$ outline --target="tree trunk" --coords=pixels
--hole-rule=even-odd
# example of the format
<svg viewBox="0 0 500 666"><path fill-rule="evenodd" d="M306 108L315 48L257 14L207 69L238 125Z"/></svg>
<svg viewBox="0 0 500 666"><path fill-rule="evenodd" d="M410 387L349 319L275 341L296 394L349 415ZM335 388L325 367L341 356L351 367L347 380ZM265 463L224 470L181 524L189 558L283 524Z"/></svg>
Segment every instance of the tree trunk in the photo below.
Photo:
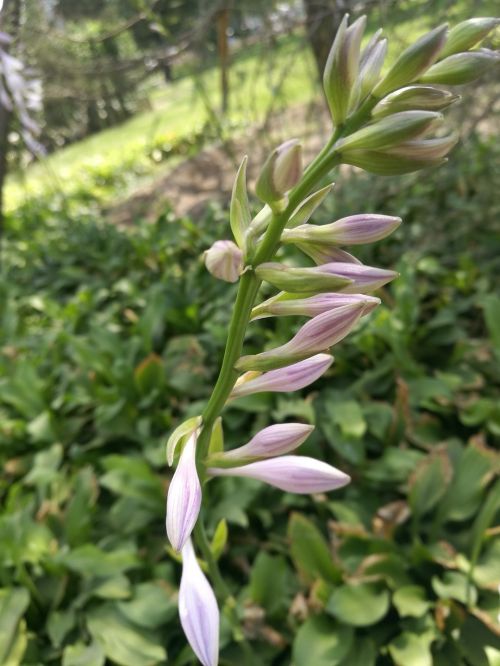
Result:
<svg viewBox="0 0 500 666"><path fill-rule="evenodd" d="M349 9L349 5L352 4L352 0L303 0L304 7L306 15L306 28L307 36L311 46L315 60L319 78L322 80L325 64L334 38L343 16Z"/></svg>

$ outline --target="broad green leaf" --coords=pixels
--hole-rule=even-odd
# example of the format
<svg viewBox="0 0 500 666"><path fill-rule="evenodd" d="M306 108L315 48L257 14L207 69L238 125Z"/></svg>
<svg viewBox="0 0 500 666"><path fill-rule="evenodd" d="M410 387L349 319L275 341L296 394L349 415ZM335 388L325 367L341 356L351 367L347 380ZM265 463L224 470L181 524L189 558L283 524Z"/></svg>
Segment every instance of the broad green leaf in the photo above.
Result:
<svg viewBox="0 0 500 666"><path fill-rule="evenodd" d="M66 636L75 624L75 613L70 609L66 609L63 611L55 611L51 612L47 619L46 628L52 644L54 647L59 648L62 644Z"/></svg>
<svg viewBox="0 0 500 666"><path fill-rule="evenodd" d="M496 354L500 357L500 297L494 294L490 294L483 300L484 314L486 323Z"/></svg>
<svg viewBox="0 0 500 666"><path fill-rule="evenodd" d="M251 571L249 586L249 592L252 600L258 605L263 607L270 616L278 613L286 608L287 602L289 596L288 589L288 570L285 559L280 556L272 556L262 551L257 557Z"/></svg>
<svg viewBox="0 0 500 666"><path fill-rule="evenodd" d="M435 636L430 632L426 632L421 634L416 634L408 632L404 632L389 644L389 652L394 662L395 666L433 666L431 651L430 646Z"/></svg>
<svg viewBox="0 0 500 666"><path fill-rule="evenodd" d="M446 491L446 487L451 477L451 466L448 457L444 452L441 451L430 455L420 463L410 481L410 489L408 497L410 506L414 515L420 517L424 515L433 508Z"/></svg>
<svg viewBox="0 0 500 666"><path fill-rule="evenodd" d="M300 628L293 643L293 666L335 666L341 663L349 651L353 642L354 634L352 628L340 624L325 616L311 616Z"/></svg>
<svg viewBox="0 0 500 666"><path fill-rule="evenodd" d="M94 640L99 643L107 658L121 666L155 666L166 659L166 653L159 636L152 632L132 623L126 618L112 605L103 605L87 613L87 627Z"/></svg>
<svg viewBox="0 0 500 666"><path fill-rule="evenodd" d="M137 388L141 395L146 395L155 389L161 389L165 383L165 374L162 359L152 352L134 369L134 380Z"/></svg>
<svg viewBox="0 0 500 666"><path fill-rule="evenodd" d="M303 515L298 513L293 513L290 518L288 526L288 535L291 555L297 568L307 582L312 583L318 578L322 578L326 581L335 583L341 580L342 575L340 569L334 562L327 543L324 537L315 525Z"/></svg>
<svg viewBox="0 0 500 666"><path fill-rule="evenodd" d="M352 437L360 440L366 432L367 426L364 416L359 403L353 400L345 400L340 402L336 402L329 407L328 412L330 417L334 423L338 425L343 435L347 437Z"/></svg>
<svg viewBox="0 0 500 666"><path fill-rule="evenodd" d="M0 589L0 664L7 666L18 666L21 662L22 657L26 646L25 625L21 626L21 619L29 604L30 599L27 589L18 587L20 588L6 588Z"/></svg>
<svg viewBox="0 0 500 666"><path fill-rule="evenodd" d="M460 572L450 571L446 571L440 579L436 575L432 579L432 587L437 596L442 599L455 599L463 604L476 603L477 599L477 591L474 585L469 583L466 575Z"/></svg>
<svg viewBox="0 0 500 666"><path fill-rule="evenodd" d="M89 645L78 643L68 646L64 649L62 666L104 666L105 660L105 655L102 649L98 643L94 642Z"/></svg>
<svg viewBox="0 0 500 666"><path fill-rule="evenodd" d="M361 627L375 624L381 620L389 610L390 600L388 591L379 585L370 583L353 583L336 588L331 596L326 607L326 611L345 624Z"/></svg>
<svg viewBox="0 0 500 666"><path fill-rule="evenodd" d="M139 566L139 562L135 553L129 550L117 550L109 552L100 549L95 545L88 543L71 551L66 554L59 554L56 559L61 564L65 566L69 569L85 577L93 578L98 577L116 576L117 574Z"/></svg>
<svg viewBox="0 0 500 666"><path fill-rule="evenodd" d="M177 601L174 596L173 592L169 592L165 585L160 581L141 583L134 587L134 593L133 598L129 601L117 603L117 607L123 616L140 627L144 627L150 629L154 629L167 622L177 615Z"/></svg>
<svg viewBox="0 0 500 666"><path fill-rule="evenodd" d="M377 658L377 649L373 641L368 638L362 638L356 637L349 653L341 662L340 666L354 666L355 664L361 666L375 666Z"/></svg>
<svg viewBox="0 0 500 666"><path fill-rule="evenodd" d="M401 617L408 616L419 617L426 613L431 604L426 597L425 589L415 585L407 585L396 590L393 596L393 603Z"/></svg>
<svg viewBox="0 0 500 666"><path fill-rule="evenodd" d="M498 479L489 490L487 497L480 510L474 522L472 529L472 536L471 561L475 562L479 555L486 531L492 523L500 508L500 479Z"/></svg>

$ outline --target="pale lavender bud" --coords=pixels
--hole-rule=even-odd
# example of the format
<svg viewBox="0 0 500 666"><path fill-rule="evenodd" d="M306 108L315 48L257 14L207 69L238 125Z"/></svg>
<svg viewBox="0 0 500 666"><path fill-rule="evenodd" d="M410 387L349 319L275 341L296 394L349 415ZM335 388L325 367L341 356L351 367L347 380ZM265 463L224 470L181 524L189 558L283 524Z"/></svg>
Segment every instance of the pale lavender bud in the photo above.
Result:
<svg viewBox="0 0 500 666"><path fill-rule="evenodd" d="M344 139L339 140L336 145L336 150L343 156L352 150L380 150L389 148L402 142L414 139L422 135L427 131L441 124L443 116L437 112L416 110L396 113L378 120L355 132Z"/></svg>
<svg viewBox="0 0 500 666"><path fill-rule="evenodd" d="M448 85L461 85L471 82L475 80L488 70L500 62L500 53L489 49L479 49L481 50L462 53L458 53L450 56L432 66L421 78L422 82Z"/></svg>
<svg viewBox="0 0 500 666"><path fill-rule="evenodd" d="M406 158L410 155L413 159L424 160L439 160L446 156L459 140L459 133L452 133L451 135L432 139L422 139L403 143L387 151L389 154Z"/></svg>
<svg viewBox="0 0 500 666"><path fill-rule="evenodd" d="M426 110L439 111L449 106L461 97L449 91L430 86L418 85L412 85L397 90L383 98L373 109L372 114L373 118L379 118L391 114L411 110Z"/></svg>
<svg viewBox="0 0 500 666"><path fill-rule="evenodd" d="M198 477L196 465L196 446L197 434L195 431L186 443L180 457L177 468L168 488L166 524L167 534L173 549L180 552L190 535L198 518L202 496L201 485Z"/></svg>
<svg viewBox="0 0 500 666"><path fill-rule="evenodd" d="M236 244L228 240L219 240L214 243L209 250L204 252L205 265L210 273L219 279L229 282L236 282L243 269L243 254Z"/></svg>
<svg viewBox="0 0 500 666"><path fill-rule="evenodd" d="M280 239L285 243L304 243L311 242L326 245L351 245L375 242L389 236L401 223L401 218L375 214L360 214L342 218L333 223L324 225L315 225L305 224L290 230L284 230Z"/></svg>
<svg viewBox="0 0 500 666"><path fill-rule="evenodd" d="M326 354L318 354L305 360L289 365L285 367L260 374L254 373L248 373L249 379L244 374L236 384L231 394L231 398L236 398L260 392L290 392L301 389L311 384L324 374L333 362L333 356Z"/></svg>
<svg viewBox="0 0 500 666"><path fill-rule="evenodd" d="M212 476L236 476L249 478L265 482L286 492L305 494L325 492L340 488L350 483L350 477L345 473L326 463L312 458L299 456L284 456L251 463L247 465L230 469L218 468L210 468L206 471Z"/></svg>
<svg viewBox="0 0 500 666"><path fill-rule="evenodd" d="M369 292L376 290L399 276L397 272L359 264L337 262L333 262L317 268L325 272L348 278L352 280L352 284L343 289L344 293Z"/></svg>
<svg viewBox="0 0 500 666"><path fill-rule="evenodd" d="M300 423L287 423L272 425L261 430L246 444L235 449L227 451L219 456L221 462L235 462L247 460L255 458L268 458L282 455L294 450L303 443L314 429L314 426ZM211 459L209 464L217 466L221 463L217 460Z"/></svg>
<svg viewBox="0 0 500 666"><path fill-rule="evenodd" d="M445 24L425 34L414 43L402 52L388 72L376 87L373 92L374 96L380 98L400 87L412 82L428 69L437 58L446 41L447 29L447 25Z"/></svg>
<svg viewBox="0 0 500 666"><path fill-rule="evenodd" d="M350 280L341 276L333 276L327 272L323 272L318 268L293 268L277 262L266 262L261 264L256 268L255 272L259 279L265 280L284 291L306 293L323 291L324 292L338 290L343 290L352 283Z"/></svg>
<svg viewBox="0 0 500 666"><path fill-rule="evenodd" d="M362 316L367 314L380 304L380 299L362 294L322 293L304 299L290 298L288 294L282 293L271 298L255 307L252 312L252 320L274 316L300 315L314 317L325 312L348 305L362 302L365 304L362 312Z"/></svg>
<svg viewBox="0 0 500 666"><path fill-rule="evenodd" d="M293 338L286 344L274 349L254 355L243 356L236 362L236 368L240 370L265 370L282 366L294 360L327 350L345 337L352 329L362 315L365 305L361 300L318 315L304 324Z"/></svg>
<svg viewBox="0 0 500 666"><path fill-rule="evenodd" d="M343 123L347 116L350 96L358 74L360 55L360 45L366 23L366 17L362 15L351 27L347 27L348 16L346 14L338 30L325 66L323 81L325 93L335 125Z"/></svg>
<svg viewBox="0 0 500 666"><path fill-rule="evenodd" d="M367 56L362 62L358 79L356 86L358 90L359 99L363 100L373 89L380 77L380 73L387 53L387 40L383 39L375 44Z"/></svg>
<svg viewBox="0 0 500 666"><path fill-rule="evenodd" d="M270 205L283 199L286 193L295 186L300 179L302 172L302 149L300 144L297 140L293 139L282 144L274 150L266 161L262 169L256 184L255 190L258 197L263 201Z"/></svg>
<svg viewBox="0 0 500 666"><path fill-rule="evenodd" d="M190 539L188 539L182 550L182 560L183 564L178 601L180 621L188 642L203 666L217 666L218 662L219 640L219 610L214 593L198 562Z"/></svg>
<svg viewBox="0 0 500 666"><path fill-rule="evenodd" d="M361 264L361 263L356 257L342 249L332 246L327 246L310 242L308 243L297 243L295 246L312 259L318 266L324 264L334 262L352 263Z"/></svg>
<svg viewBox="0 0 500 666"><path fill-rule="evenodd" d="M420 159L409 151L404 156L392 154L392 151L360 151L347 152L344 158L344 162L378 175L387 176L399 175L413 172L432 167L441 165L446 159Z"/></svg>
<svg viewBox="0 0 500 666"><path fill-rule="evenodd" d="M500 24L500 19L492 17L478 17L463 21L452 28L449 33L447 41L440 55L440 59L459 52L464 52L470 49L487 36L491 30Z"/></svg>

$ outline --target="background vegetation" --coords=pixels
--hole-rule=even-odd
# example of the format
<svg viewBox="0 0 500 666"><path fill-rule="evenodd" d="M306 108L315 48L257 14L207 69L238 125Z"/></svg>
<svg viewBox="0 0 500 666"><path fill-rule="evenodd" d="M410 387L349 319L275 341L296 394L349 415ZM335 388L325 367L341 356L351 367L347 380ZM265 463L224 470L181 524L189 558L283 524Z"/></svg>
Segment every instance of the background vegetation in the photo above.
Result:
<svg viewBox="0 0 500 666"><path fill-rule="evenodd" d="M137 215L126 227L110 224L108 212L113 203L214 141L237 139L254 123L290 106L321 100L312 56L299 18L271 39L277 19L255 6L259 29L243 50L233 47L228 114L219 114L218 64L191 46L183 60L172 65L175 81L165 86L161 70L147 77L126 75L127 98L108 129L86 127L89 137L61 150L55 147L79 139L81 100L45 106L43 137L53 155L12 175L8 183L0 285L0 663L10 666L194 665L177 617L178 562L167 546L164 526L165 498L170 472L165 465L165 437L184 416L199 413L217 374L234 290L206 274L199 255L215 240L230 234L225 206L210 205L194 218L177 216L174 201L151 223ZM244 444L257 429L288 418L316 424L315 432L302 449L351 473L354 482L344 490L327 496L292 496L248 480L219 479L209 484L210 526L225 578L238 597L238 613L260 664L307 666L496 666L500 665L499 586L500 297L499 146L494 134L496 84L492 81L465 95L466 116L454 118L470 130L472 115L488 113L441 169L402 178L379 178L343 171L317 222L363 211L400 215L405 221L392 240L365 250L361 260L400 271L401 277L382 294L383 305L336 349L336 360L327 376L301 395L259 395L240 400L226 412L227 444ZM74 3L60 2L57 28L79 43L41 39L30 44L50 85L59 86L56 67L69 64L57 49L75 50L73 65L86 47L91 68L97 61L88 44L132 20L144 7L109 1L101 14L90 0L76 16ZM493 12L489 3L423 3L378 4L369 17L374 29L382 19L391 35L411 37L449 11L457 19ZM206 17L204 48L217 43L207 9L186 3L157 5L157 32L172 48L183 44L176 37L194 30L189 17ZM293 318L252 323L248 338L248 353L286 341L298 325ZM151 35L135 36L131 26L117 36L118 51L105 56L124 64L159 47ZM242 655L223 624L221 664L237 665ZM11 169L27 161L24 152L10 151ZM36 17L28 12L23 29L27 35ZM282 73L288 83L269 87ZM226 524L231 548L223 547Z"/></svg>

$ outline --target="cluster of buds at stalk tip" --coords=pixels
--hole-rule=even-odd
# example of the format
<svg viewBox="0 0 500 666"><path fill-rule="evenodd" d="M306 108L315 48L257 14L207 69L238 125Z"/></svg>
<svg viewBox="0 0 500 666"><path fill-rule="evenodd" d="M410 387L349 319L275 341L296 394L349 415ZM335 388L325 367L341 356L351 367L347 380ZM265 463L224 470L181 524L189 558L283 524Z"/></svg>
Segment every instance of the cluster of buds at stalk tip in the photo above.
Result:
<svg viewBox="0 0 500 666"><path fill-rule="evenodd" d="M244 316L246 323L266 317L299 316L309 318L286 344L259 353L240 355L241 347L228 338L229 382L224 380L224 399L228 403L261 392L291 392L307 387L327 372L333 362L332 349L381 303L372 293L398 276L394 271L364 265L345 248L381 241L401 225L400 217L366 213L345 217L321 226L311 222L312 215L333 189L333 183L314 191L316 183L334 166L345 162L379 174L401 174L441 163L457 139L455 134L428 136L443 124L441 112L458 99L458 95L433 85L471 82L497 61L497 54L486 49L472 50L498 23L496 19L484 18L465 21L449 31L445 25L432 30L403 51L386 73L382 74L388 44L379 30L362 49L366 19L362 17L349 26L346 15L337 34L325 68L324 86L335 127L331 141L304 173L300 142L291 139L272 151L261 170L254 191L265 207L253 218L247 192L246 157L241 161L232 192L229 218L234 240L217 241L205 254L206 267L215 277L230 282L239 282L242 295L250 282L256 291L261 281L280 291L256 305L243 297L245 313L235 308L232 325ZM179 598L181 625L202 666L214 666L218 663L219 613L216 598L195 556L191 535L199 518L204 483L211 478L229 476L254 479L291 493L324 493L345 486L351 480L347 474L322 461L294 453L312 432L313 426L299 422L269 425L236 449L224 450L221 419L212 415L205 424L201 415L188 419L173 432L167 444L167 461L170 466L178 456L177 466L168 490L166 528L172 548L182 554L183 568ZM279 245L292 245L315 262L313 266L290 266L272 259Z"/></svg>

